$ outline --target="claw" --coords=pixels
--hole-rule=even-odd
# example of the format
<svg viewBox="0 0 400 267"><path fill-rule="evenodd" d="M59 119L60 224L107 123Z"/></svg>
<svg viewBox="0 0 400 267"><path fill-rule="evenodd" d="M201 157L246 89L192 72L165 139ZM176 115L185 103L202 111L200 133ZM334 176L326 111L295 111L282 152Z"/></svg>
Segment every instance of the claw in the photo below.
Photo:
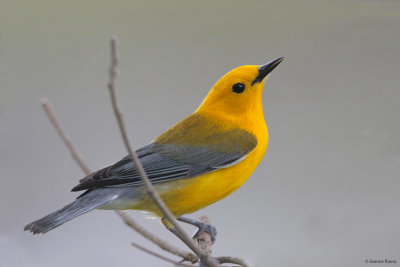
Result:
<svg viewBox="0 0 400 267"><path fill-rule="evenodd" d="M201 234L205 232L209 234L211 238L212 242L215 242L217 233L217 231L215 227L209 224L208 225L208 220L206 217L202 217L201 220L203 221L199 221L184 217L178 217L177 219L182 222L184 222L195 226L198 227L199 230L197 231L193 237L194 240L198 239Z"/></svg>

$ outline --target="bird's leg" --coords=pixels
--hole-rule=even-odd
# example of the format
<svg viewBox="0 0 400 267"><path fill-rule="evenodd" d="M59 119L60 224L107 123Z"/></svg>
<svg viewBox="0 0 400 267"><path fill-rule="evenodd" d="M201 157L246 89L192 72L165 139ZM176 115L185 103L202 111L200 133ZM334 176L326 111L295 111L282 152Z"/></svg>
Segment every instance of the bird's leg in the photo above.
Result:
<svg viewBox="0 0 400 267"><path fill-rule="evenodd" d="M180 236L178 232L177 232L175 228L170 222L167 218L162 218L161 221L162 224L172 233L179 238Z"/></svg>
<svg viewBox="0 0 400 267"><path fill-rule="evenodd" d="M206 216L202 216L199 221L184 217L178 217L177 220L196 226L199 230L197 231L193 237L193 239L197 241L199 244L199 239L203 239L202 238L203 233L208 233L211 238L211 242L214 243L216 239L217 231L215 227L209 224L209 220Z"/></svg>

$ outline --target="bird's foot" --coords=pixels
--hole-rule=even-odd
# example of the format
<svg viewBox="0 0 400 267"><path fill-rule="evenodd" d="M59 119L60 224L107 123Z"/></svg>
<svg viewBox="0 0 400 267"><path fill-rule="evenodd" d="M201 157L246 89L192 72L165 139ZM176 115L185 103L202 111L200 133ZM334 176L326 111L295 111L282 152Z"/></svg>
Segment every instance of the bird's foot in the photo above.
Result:
<svg viewBox="0 0 400 267"><path fill-rule="evenodd" d="M211 238L212 243L214 243L216 239L217 231L215 227L209 224L209 219L205 216L203 216L199 219L202 221L199 221L184 217L179 217L177 218L179 221L187 223L195 226L198 227L198 230L193 237L194 240L199 241L199 240L203 234L204 233L208 233Z"/></svg>

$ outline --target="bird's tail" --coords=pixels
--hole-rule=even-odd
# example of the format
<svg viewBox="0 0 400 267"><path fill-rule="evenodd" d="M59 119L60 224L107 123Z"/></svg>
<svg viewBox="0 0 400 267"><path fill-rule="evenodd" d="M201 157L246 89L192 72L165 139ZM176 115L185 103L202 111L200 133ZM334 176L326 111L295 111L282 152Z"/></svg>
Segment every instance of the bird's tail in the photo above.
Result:
<svg viewBox="0 0 400 267"><path fill-rule="evenodd" d="M90 191L77 198L75 201L56 211L48 215L25 226L23 230L32 232L34 234L45 233L63 224L68 221L73 219L83 214L99 207L112 201L116 197L109 194L104 194L98 190L94 190L97 192Z"/></svg>

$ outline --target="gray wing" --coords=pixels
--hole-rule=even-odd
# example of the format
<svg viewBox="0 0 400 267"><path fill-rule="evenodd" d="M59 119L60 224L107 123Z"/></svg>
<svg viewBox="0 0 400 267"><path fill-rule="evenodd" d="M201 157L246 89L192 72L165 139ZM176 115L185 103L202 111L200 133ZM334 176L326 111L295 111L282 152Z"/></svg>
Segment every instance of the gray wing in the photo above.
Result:
<svg viewBox="0 0 400 267"><path fill-rule="evenodd" d="M206 173L235 164L244 158L250 151L254 149L256 143L252 146L250 146L248 151L240 149L232 153L222 153L209 149L205 147L167 144L150 144L136 151L138 156L148 176L152 183L157 183L175 179L192 177ZM138 173L134 165L129 156L127 156L115 164L95 172L81 180L79 184L72 189L72 191L77 191L102 187L109 187L133 185L141 185L142 183Z"/></svg>
<svg viewBox="0 0 400 267"><path fill-rule="evenodd" d="M152 143L136 151L138 156L143 165L144 169L152 183L157 183L167 181L174 179L188 178L214 171L232 165L246 157L257 145L257 140L254 135L241 129L235 128L226 129L223 123L217 123L202 115L194 113L172 127L159 137ZM109 187L133 185L141 185L142 183L138 173L129 157L125 157L120 161L108 167L102 169L82 179L79 184L71 190L74 191L104 187Z"/></svg>

